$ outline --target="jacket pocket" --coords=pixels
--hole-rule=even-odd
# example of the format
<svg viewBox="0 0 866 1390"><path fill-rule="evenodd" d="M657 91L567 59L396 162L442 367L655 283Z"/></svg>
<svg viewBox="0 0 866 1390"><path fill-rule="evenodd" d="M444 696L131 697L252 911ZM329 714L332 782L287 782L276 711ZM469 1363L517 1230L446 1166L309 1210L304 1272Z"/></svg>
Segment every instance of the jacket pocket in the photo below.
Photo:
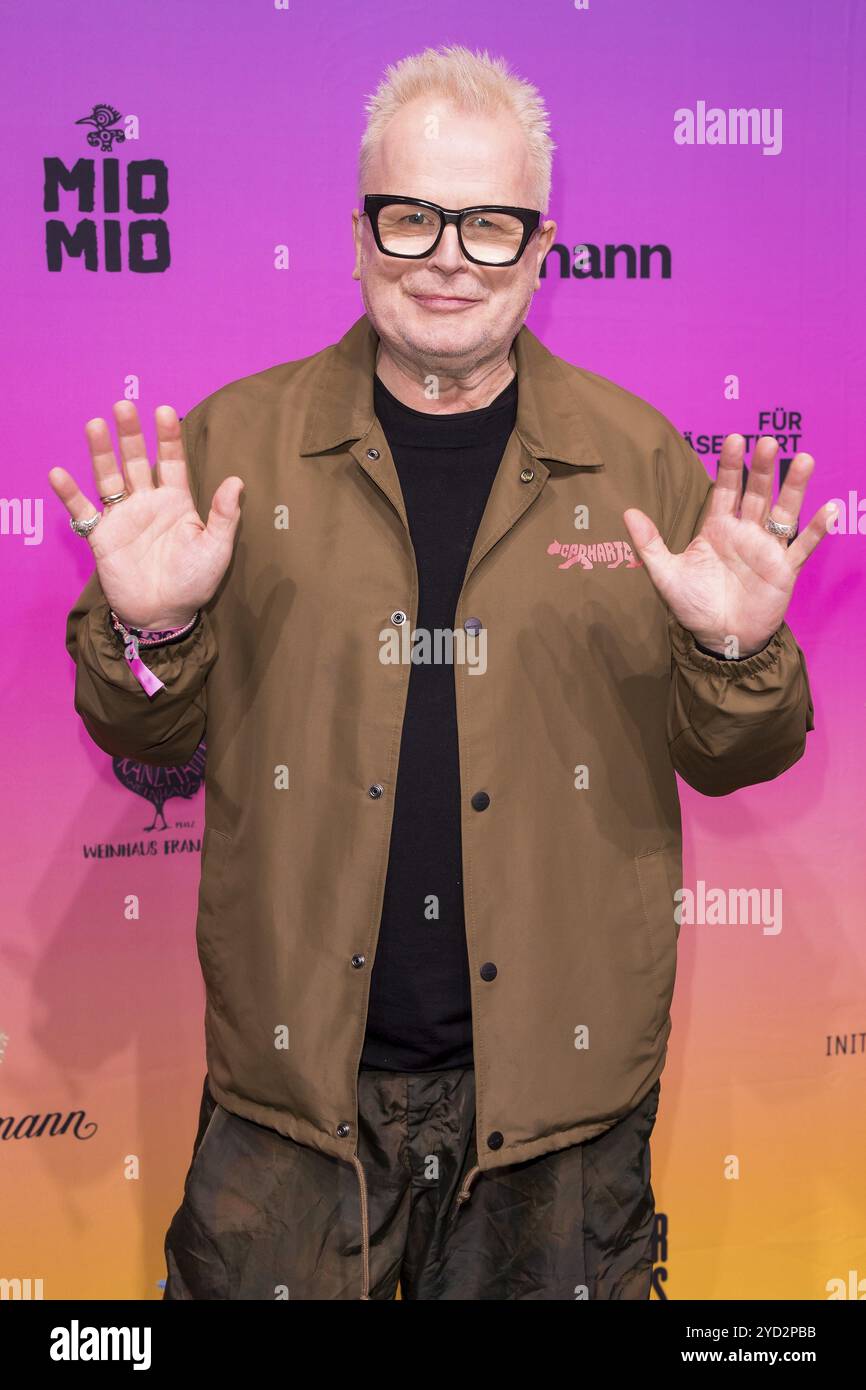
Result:
<svg viewBox="0 0 866 1390"><path fill-rule="evenodd" d="M225 953L221 943L221 924L224 919L224 903L227 874L232 852L232 838L222 831L206 826L203 834L201 875L199 888L196 932L198 955L209 1000L222 1007L221 977L225 967Z"/></svg>
<svg viewBox="0 0 866 1390"><path fill-rule="evenodd" d="M232 845L232 838L221 831L206 825L203 834L201 860L201 876L199 888L199 910L212 914L219 910L221 890Z"/></svg>
<svg viewBox="0 0 866 1390"><path fill-rule="evenodd" d="M644 925L656 988L660 1022L667 1016L673 994L676 970L678 927L675 917L675 879L677 875L679 850L669 845L654 851L634 857L643 910Z"/></svg>

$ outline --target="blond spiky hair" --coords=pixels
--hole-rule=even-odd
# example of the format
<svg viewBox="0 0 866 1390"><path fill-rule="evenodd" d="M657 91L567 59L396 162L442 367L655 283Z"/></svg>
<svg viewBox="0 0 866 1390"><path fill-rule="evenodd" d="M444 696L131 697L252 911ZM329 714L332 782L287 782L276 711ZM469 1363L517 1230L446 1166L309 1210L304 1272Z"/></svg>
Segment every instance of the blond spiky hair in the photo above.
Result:
<svg viewBox="0 0 866 1390"><path fill-rule="evenodd" d="M375 147L389 121L399 108L418 97L437 95L445 96L459 109L472 112L509 111L524 132L535 174L536 200L533 205L546 215L550 198L552 153L556 147L549 134L550 119L542 97L535 86L512 73L503 58L492 58L486 50L474 53L462 45L453 44L425 50L388 66L375 93L370 94L364 107L369 117L360 145L358 199L371 190L366 185L368 170Z"/></svg>

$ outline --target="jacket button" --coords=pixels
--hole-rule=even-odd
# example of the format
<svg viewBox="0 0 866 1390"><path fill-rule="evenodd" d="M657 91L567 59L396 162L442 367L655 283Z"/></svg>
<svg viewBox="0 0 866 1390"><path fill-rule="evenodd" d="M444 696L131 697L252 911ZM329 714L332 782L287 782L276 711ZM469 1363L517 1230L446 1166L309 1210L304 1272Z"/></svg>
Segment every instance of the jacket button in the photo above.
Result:
<svg viewBox="0 0 866 1390"><path fill-rule="evenodd" d="M374 460L378 459L381 456L378 450L374 448L367 449L367 457Z"/></svg>
<svg viewBox="0 0 866 1390"><path fill-rule="evenodd" d="M383 789L382 785L377 783L370 786L368 790L369 796L375 799L381 797L383 793Z"/></svg>
<svg viewBox="0 0 866 1390"><path fill-rule="evenodd" d="M354 954L351 959L352 968L359 969L365 965L365 956L362 954Z"/></svg>
<svg viewBox="0 0 866 1390"><path fill-rule="evenodd" d="M474 793L471 799L471 805L475 810L480 811L487 809L490 803L490 796L484 790Z"/></svg>
<svg viewBox="0 0 866 1390"><path fill-rule="evenodd" d="M344 1138L349 1136L351 1132L351 1125L345 1122L339 1124L336 1130L337 1137Z"/></svg>
<svg viewBox="0 0 866 1390"><path fill-rule="evenodd" d="M524 483L529 483L534 479L535 473L533 469L529 468L524 468L520 474L520 480Z"/></svg>
<svg viewBox="0 0 866 1390"><path fill-rule="evenodd" d="M481 620L476 617L470 617L465 620L464 625L464 629L471 635L476 636L481 629L482 625Z"/></svg>
<svg viewBox="0 0 866 1390"><path fill-rule="evenodd" d="M499 1149L502 1145L505 1139L500 1131L494 1131L487 1137L487 1144L490 1149Z"/></svg>
<svg viewBox="0 0 866 1390"><path fill-rule="evenodd" d="M496 978L498 972L495 963L491 962L487 962L482 965L480 969L480 974L483 980L487 981L491 981Z"/></svg>
<svg viewBox="0 0 866 1390"><path fill-rule="evenodd" d="M407 619L406 613L401 610L395 610L391 615L390 622L395 625L399 626L405 623Z"/></svg>

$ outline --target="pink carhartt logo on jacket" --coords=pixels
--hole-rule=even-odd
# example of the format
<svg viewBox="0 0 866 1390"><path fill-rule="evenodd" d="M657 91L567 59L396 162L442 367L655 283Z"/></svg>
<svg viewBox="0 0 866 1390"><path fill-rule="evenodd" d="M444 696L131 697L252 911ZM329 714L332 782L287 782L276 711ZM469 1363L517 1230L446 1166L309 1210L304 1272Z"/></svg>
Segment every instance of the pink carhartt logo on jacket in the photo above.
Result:
<svg viewBox="0 0 866 1390"><path fill-rule="evenodd" d="M630 545L625 540L603 541L592 543L561 543L555 540L547 548L548 555L558 555L563 557L563 561L557 568L568 569L577 563L584 569L591 569L596 565L603 565L608 568L612 569L624 564L629 568L640 567L644 564L634 553Z"/></svg>

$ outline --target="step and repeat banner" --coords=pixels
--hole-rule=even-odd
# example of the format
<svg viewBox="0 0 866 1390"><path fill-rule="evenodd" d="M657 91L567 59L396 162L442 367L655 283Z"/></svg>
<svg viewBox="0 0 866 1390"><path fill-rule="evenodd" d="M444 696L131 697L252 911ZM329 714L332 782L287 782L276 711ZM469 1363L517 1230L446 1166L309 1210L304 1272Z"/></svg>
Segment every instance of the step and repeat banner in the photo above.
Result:
<svg viewBox="0 0 866 1390"><path fill-rule="evenodd" d="M473 0L408 7L396 0L184 0L44 2L4 5L2 276L4 413L0 551L3 591L2 979L0 983L0 1297L161 1299L164 1239L190 1159L204 1074L203 991L194 942L206 747L185 768L156 769L104 754L88 738L73 708L74 667L64 647L65 618L93 568L89 546L73 535L46 473L62 463L93 493L83 425L124 397L136 401L152 447L155 407L168 402L182 414L225 382L319 350L339 338L364 309L352 270L351 214L365 101L391 61L451 42L502 56L546 96L556 143L551 211L559 230L527 323L554 352L652 402L690 441L712 476L725 434L777 435L783 467L802 448L817 459L801 522L836 497L839 520L801 575L788 620L807 658L816 714L805 757L777 781L711 800L680 783L686 836L685 883L694 900L683 921L672 1030L652 1154L658 1217L654 1299L866 1299L866 969L864 824L866 437L866 7L857 0L665 0L540 0L531 7ZM254 485L254 459L236 469Z"/></svg>

